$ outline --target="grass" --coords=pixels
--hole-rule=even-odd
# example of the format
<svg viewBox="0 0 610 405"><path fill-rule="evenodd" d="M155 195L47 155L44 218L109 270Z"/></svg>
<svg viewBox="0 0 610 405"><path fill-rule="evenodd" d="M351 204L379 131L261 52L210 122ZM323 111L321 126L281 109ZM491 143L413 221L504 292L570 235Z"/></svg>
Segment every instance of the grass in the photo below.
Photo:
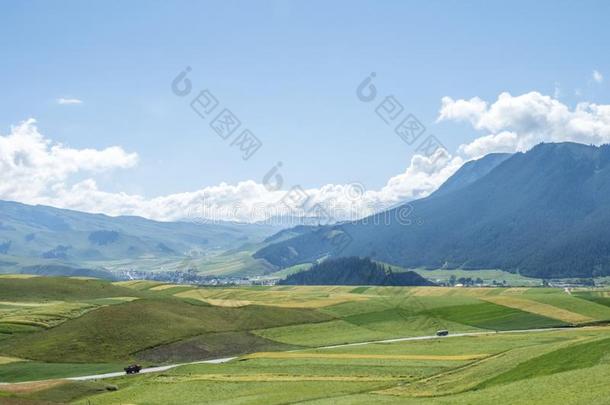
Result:
<svg viewBox="0 0 610 405"><path fill-rule="evenodd" d="M497 330L509 330L551 327L566 326L565 322L520 310L499 305L487 302L482 302L477 304L463 305L433 309L427 312L432 316L450 320L457 323L468 325L482 329Z"/></svg>
<svg viewBox="0 0 610 405"><path fill-rule="evenodd" d="M18 339L0 341L0 353L8 353L24 358L53 362L112 362L132 359L135 352L210 332L244 331L260 327L272 327L300 323L327 321L329 316L310 310L252 306L243 308L225 308L206 305L195 305L173 298L145 299L99 308L69 322L38 333L29 334Z"/></svg>
<svg viewBox="0 0 610 405"><path fill-rule="evenodd" d="M138 360L156 364L167 363L188 362L198 358L198 360L229 357L258 351L273 350L289 350L298 348L299 346L289 345L269 340L253 334L249 332L240 331L238 332L232 332L210 333L178 341L144 350L135 354Z"/></svg>
<svg viewBox="0 0 610 405"><path fill-rule="evenodd" d="M268 358L275 359L292 359L296 358L315 359L369 359L392 360L414 360L447 361L463 361L483 358L489 356L485 354L447 355L415 354L361 354L339 353L330 353L326 352L322 353L290 352L260 352L244 357L248 359Z"/></svg>
<svg viewBox="0 0 610 405"><path fill-rule="evenodd" d="M49 363L30 361L14 362L0 365L0 382L15 382L61 378L68 377L103 373L121 370L123 366L116 364L104 364L96 363L92 364L80 363Z"/></svg>
<svg viewBox="0 0 610 405"><path fill-rule="evenodd" d="M541 279L525 277L515 273L512 273L500 270L465 270L459 269L449 270L439 269L435 270L419 269L412 269L416 272L424 277L436 282L448 282L452 275L458 278L473 278L471 279L481 278L485 283L490 284L494 281L501 282L505 281L508 286L539 286L543 283Z"/></svg>
<svg viewBox="0 0 610 405"><path fill-rule="evenodd" d="M79 279L60 277L0 277L0 301L41 301L45 300L68 301L76 301L97 298L120 297L133 296L134 292L129 289L115 285L106 281L94 279Z"/></svg>
<svg viewBox="0 0 610 405"><path fill-rule="evenodd" d="M119 386L119 391L102 393L82 398L76 403L98 405L124 403L141 404L162 404L166 403L199 404L203 398L210 403L237 404L248 403L275 404L304 402L318 404L380 403L385 404L417 403L428 404L446 403L471 404L488 403L491 397L495 403L551 403L561 399L568 404L597 398L602 404L610 390L605 382L610 375L610 368L601 361L607 352L606 345L578 347L604 341L609 328L541 332L534 334L494 334L482 336L359 346L289 353L263 353L244 357L239 361L217 365L205 364L184 366L162 374L117 379L111 382ZM560 356L570 348L576 348L576 355L591 351L596 352L578 368L560 367L561 372L529 374L522 379L518 367L532 357L540 359L544 356ZM480 383L497 377L496 383L483 387ZM516 367L515 374L496 377ZM552 364L557 363L549 357L544 363ZM488 357L472 356L486 352Z"/></svg>
<svg viewBox="0 0 610 405"><path fill-rule="evenodd" d="M484 388L496 385L568 371L573 370L591 367L601 364L610 365L610 339L604 339L595 341L579 344L555 350L549 353L530 359L503 373L482 383L479 387Z"/></svg>
<svg viewBox="0 0 610 405"><path fill-rule="evenodd" d="M62 293L46 290L58 288L58 279L0 277L0 282L24 283L15 289L24 292L32 282L33 289L16 298L16 294L0 290L0 321L10 319L14 323L0 322L0 355L11 359L0 363L0 381L23 381L120 370L128 362L140 362L145 365L234 356L243 356L227 364L199 364L180 367L163 373L113 379L101 385L72 382L16 393L11 385L0 387L0 400L73 402L84 404L146 404L219 402L229 404L254 403L276 404L309 401L313 403L484 403L491 398L497 403L557 400L564 394L566 403L599 399L610 392L599 376L610 376L608 327L570 328L533 333L493 333L504 330L542 328L608 319L610 294L605 291L576 291L570 295L559 289L535 288L446 288L349 286L305 287L286 286L270 287L201 288L138 281L111 283L95 280L67 279ZM490 331L485 335L325 348L319 346L433 334L440 328L451 332ZM118 391L107 391L104 384L118 385ZM590 379L583 378L588 371L598 373ZM562 385L569 384L571 375L573 392Z"/></svg>

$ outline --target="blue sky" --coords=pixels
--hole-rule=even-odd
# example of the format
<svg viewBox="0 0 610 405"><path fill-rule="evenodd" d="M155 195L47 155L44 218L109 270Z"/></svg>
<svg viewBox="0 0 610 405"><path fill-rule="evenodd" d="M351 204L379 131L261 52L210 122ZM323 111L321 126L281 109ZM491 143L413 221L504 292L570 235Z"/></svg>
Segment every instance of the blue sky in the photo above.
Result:
<svg viewBox="0 0 610 405"><path fill-rule="evenodd" d="M356 86L371 72L377 72L375 84L382 95L392 94L452 151L484 134L468 124L452 120L436 123L443 96L468 100L475 96L492 103L502 91L517 95L533 91L553 96L572 109L578 101L606 104L609 95L606 80L599 83L592 79L593 70L610 75L608 2L514 2L504 4L479 1L219 1L215 2L109 1L3 1L0 6L0 81L4 96L0 98L0 134L8 134L10 126L33 117L44 137L77 149L90 148L101 149L115 145L139 155L139 164L127 170L115 170L95 176L99 187L109 192L122 192L152 197L193 190L226 182L230 184L249 179L259 181L275 162L282 161L286 182L307 187L357 182L369 189L379 188L407 167L415 148L404 143L375 114L372 105L360 102L355 95ZM188 107L188 101L171 94L170 82L186 65L192 67L191 77L195 89L207 88L264 142L260 151L247 162ZM83 104L57 104L57 98L81 99Z"/></svg>

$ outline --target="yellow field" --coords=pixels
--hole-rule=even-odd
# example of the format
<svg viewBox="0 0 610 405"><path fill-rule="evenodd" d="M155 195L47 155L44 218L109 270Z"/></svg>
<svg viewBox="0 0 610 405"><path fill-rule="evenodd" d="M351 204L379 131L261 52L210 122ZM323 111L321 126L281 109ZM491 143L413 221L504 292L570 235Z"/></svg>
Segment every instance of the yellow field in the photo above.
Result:
<svg viewBox="0 0 610 405"><path fill-rule="evenodd" d="M0 278L13 279L27 279L36 277L40 277L36 275L22 274L8 274L6 275L0 275Z"/></svg>
<svg viewBox="0 0 610 405"><path fill-rule="evenodd" d="M19 383L2 385L2 391L3 391L15 394L20 394L31 393L35 392L49 389L67 383L65 380L49 380L45 381L26 383Z"/></svg>
<svg viewBox="0 0 610 405"><path fill-rule="evenodd" d="M253 301L241 300L219 299L206 299L202 301L204 301L210 304L215 306L230 307L241 307L253 304Z"/></svg>
<svg viewBox="0 0 610 405"><path fill-rule="evenodd" d="M16 362L25 361L25 360L19 358L11 357L0 356L0 365L12 363Z"/></svg>
<svg viewBox="0 0 610 405"><path fill-rule="evenodd" d="M0 305L19 307L31 307L50 306L55 305L61 303L61 301L38 302L24 302L4 301L0 301Z"/></svg>
<svg viewBox="0 0 610 405"><path fill-rule="evenodd" d="M432 297L445 296L462 296L478 298L482 298L491 296L514 295L521 295L530 289L528 288L506 288L478 287L474 288L470 287L415 287L406 289L409 294L415 296L428 296Z"/></svg>
<svg viewBox="0 0 610 405"><path fill-rule="evenodd" d="M352 294L344 287L323 287L319 289L301 288L286 288L258 290L239 290L234 288L218 289L204 288L185 291L175 294L175 297L196 299L206 302L212 305L233 307L249 305L255 305L276 306L290 308L319 308L349 302L367 300L371 297L361 294Z"/></svg>
<svg viewBox="0 0 610 405"><path fill-rule="evenodd" d="M155 379L157 382L170 383L198 381L213 381L236 382L295 382L318 381L355 382L371 382L400 381L405 377L391 376L344 376L312 375L274 374L259 373L259 374L240 375L230 374L199 374L186 376L161 376Z"/></svg>
<svg viewBox="0 0 610 405"><path fill-rule="evenodd" d="M157 285L149 289L149 290L154 291L160 291L177 287L185 287L184 285L170 284L164 284L160 285Z"/></svg>
<svg viewBox="0 0 610 405"><path fill-rule="evenodd" d="M557 307L551 305L512 296L505 295L503 296L494 296L482 297L482 299L496 304L521 310L572 323L578 323L592 321L593 319L584 315L576 313Z"/></svg>
<svg viewBox="0 0 610 405"><path fill-rule="evenodd" d="M464 361L481 359L490 356L486 354L444 355L393 355L371 354L348 354L326 353L310 353L288 352L260 352L245 356L245 358L252 359L259 358L282 359L293 359L297 358L318 359L367 359L390 360L411 360L434 361Z"/></svg>
<svg viewBox="0 0 610 405"><path fill-rule="evenodd" d="M78 317L89 311L96 309L102 306L130 301L137 299L136 297L113 297L108 299L92 300L89 302L67 302L59 301L37 302L22 302L0 301L0 306L5 306L0 311L0 323L17 324L28 325L45 328L56 326L70 319Z"/></svg>
<svg viewBox="0 0 610 405"><path fill-rule="evenodd" d="M124 281L114 282L113 284L120 286L134 289L139 290L149 289L156 286L163 285L163 283L159 282L144 280L130 280L128 281Z"/></svg>

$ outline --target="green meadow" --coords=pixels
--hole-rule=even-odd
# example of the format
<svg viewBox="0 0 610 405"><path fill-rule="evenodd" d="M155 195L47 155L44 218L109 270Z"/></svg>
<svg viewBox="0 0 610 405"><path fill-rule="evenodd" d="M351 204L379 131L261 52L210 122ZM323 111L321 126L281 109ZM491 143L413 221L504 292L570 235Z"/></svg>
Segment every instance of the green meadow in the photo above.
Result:
<svg viewBox="0 0 610 405"><path fill-rule="evenodd" d="M372 403L553 403L561 400L567 403L603 402L610 392L605 382L610 375L610 326L610 291L586 289L566 293L563 289L538 288L358 287L337 286L213 287L180 286L145 281L111 282L93 279L1 276L0 281L0 383L0 403L37 404L71 403L82 404L193 404ZM163 372L85 382L64 380L71 377L117 371L136 361L144 366L183 363L226 357L237 357L228 363L183 365ZM449 329L450 337L419 340L378 341L434 335L438 329ZM461 333L476 334L468 336L450 336Z"/></svg>

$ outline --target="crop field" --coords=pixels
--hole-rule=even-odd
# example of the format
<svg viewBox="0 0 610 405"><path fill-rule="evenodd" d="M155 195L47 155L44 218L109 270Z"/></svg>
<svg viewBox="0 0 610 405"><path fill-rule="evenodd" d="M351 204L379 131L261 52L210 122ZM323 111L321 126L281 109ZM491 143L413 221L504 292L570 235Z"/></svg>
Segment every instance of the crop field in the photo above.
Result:
<svg viewBox="0 0 610 405"><path fill-rule="evenodd" d="M252 403L279 404L283 403L356 404L374 403L391 404L413 403L430 404L444 403L485 404L492 400L498 403L604 403L610 393L610 388L605 382L610 375L608 327L591 327L576 330L557 330L535 333L506 333L416 341L364 345L331 349L314 349L280 355L259 354L249 355L221 365L188 365L160 374L118 378L106 381L119 387L118 391L93 392L73 400L78 404L158 404L175 403L188 404L211 403L235 404ZM74 391L73 385L66 384L66 391ZM62 387L54 386L56 394ZM45 397L40 390L37 397Z"/></svg>
<svg viewBox="0 0 610 405"><path fill-rule="evenodd" d="M475 403L553 403L562 398L563 403L603 402L610 391L605 382L610 375L610 322L610 294L603 290L576 290L570 294L559 288L476 288L333 286L217 287L202 288L142 281L112 283L95 279L24 277L0 277L0 382L25 384L0 385L0 402L29 403L123 404L278 403ZM182 363L236 356L225 364L187 364L163 372L87 382L63 380L63 378L118 371L135 361L145 366ZM450 330L450 337L430 338L439 328Z"/></svg>

